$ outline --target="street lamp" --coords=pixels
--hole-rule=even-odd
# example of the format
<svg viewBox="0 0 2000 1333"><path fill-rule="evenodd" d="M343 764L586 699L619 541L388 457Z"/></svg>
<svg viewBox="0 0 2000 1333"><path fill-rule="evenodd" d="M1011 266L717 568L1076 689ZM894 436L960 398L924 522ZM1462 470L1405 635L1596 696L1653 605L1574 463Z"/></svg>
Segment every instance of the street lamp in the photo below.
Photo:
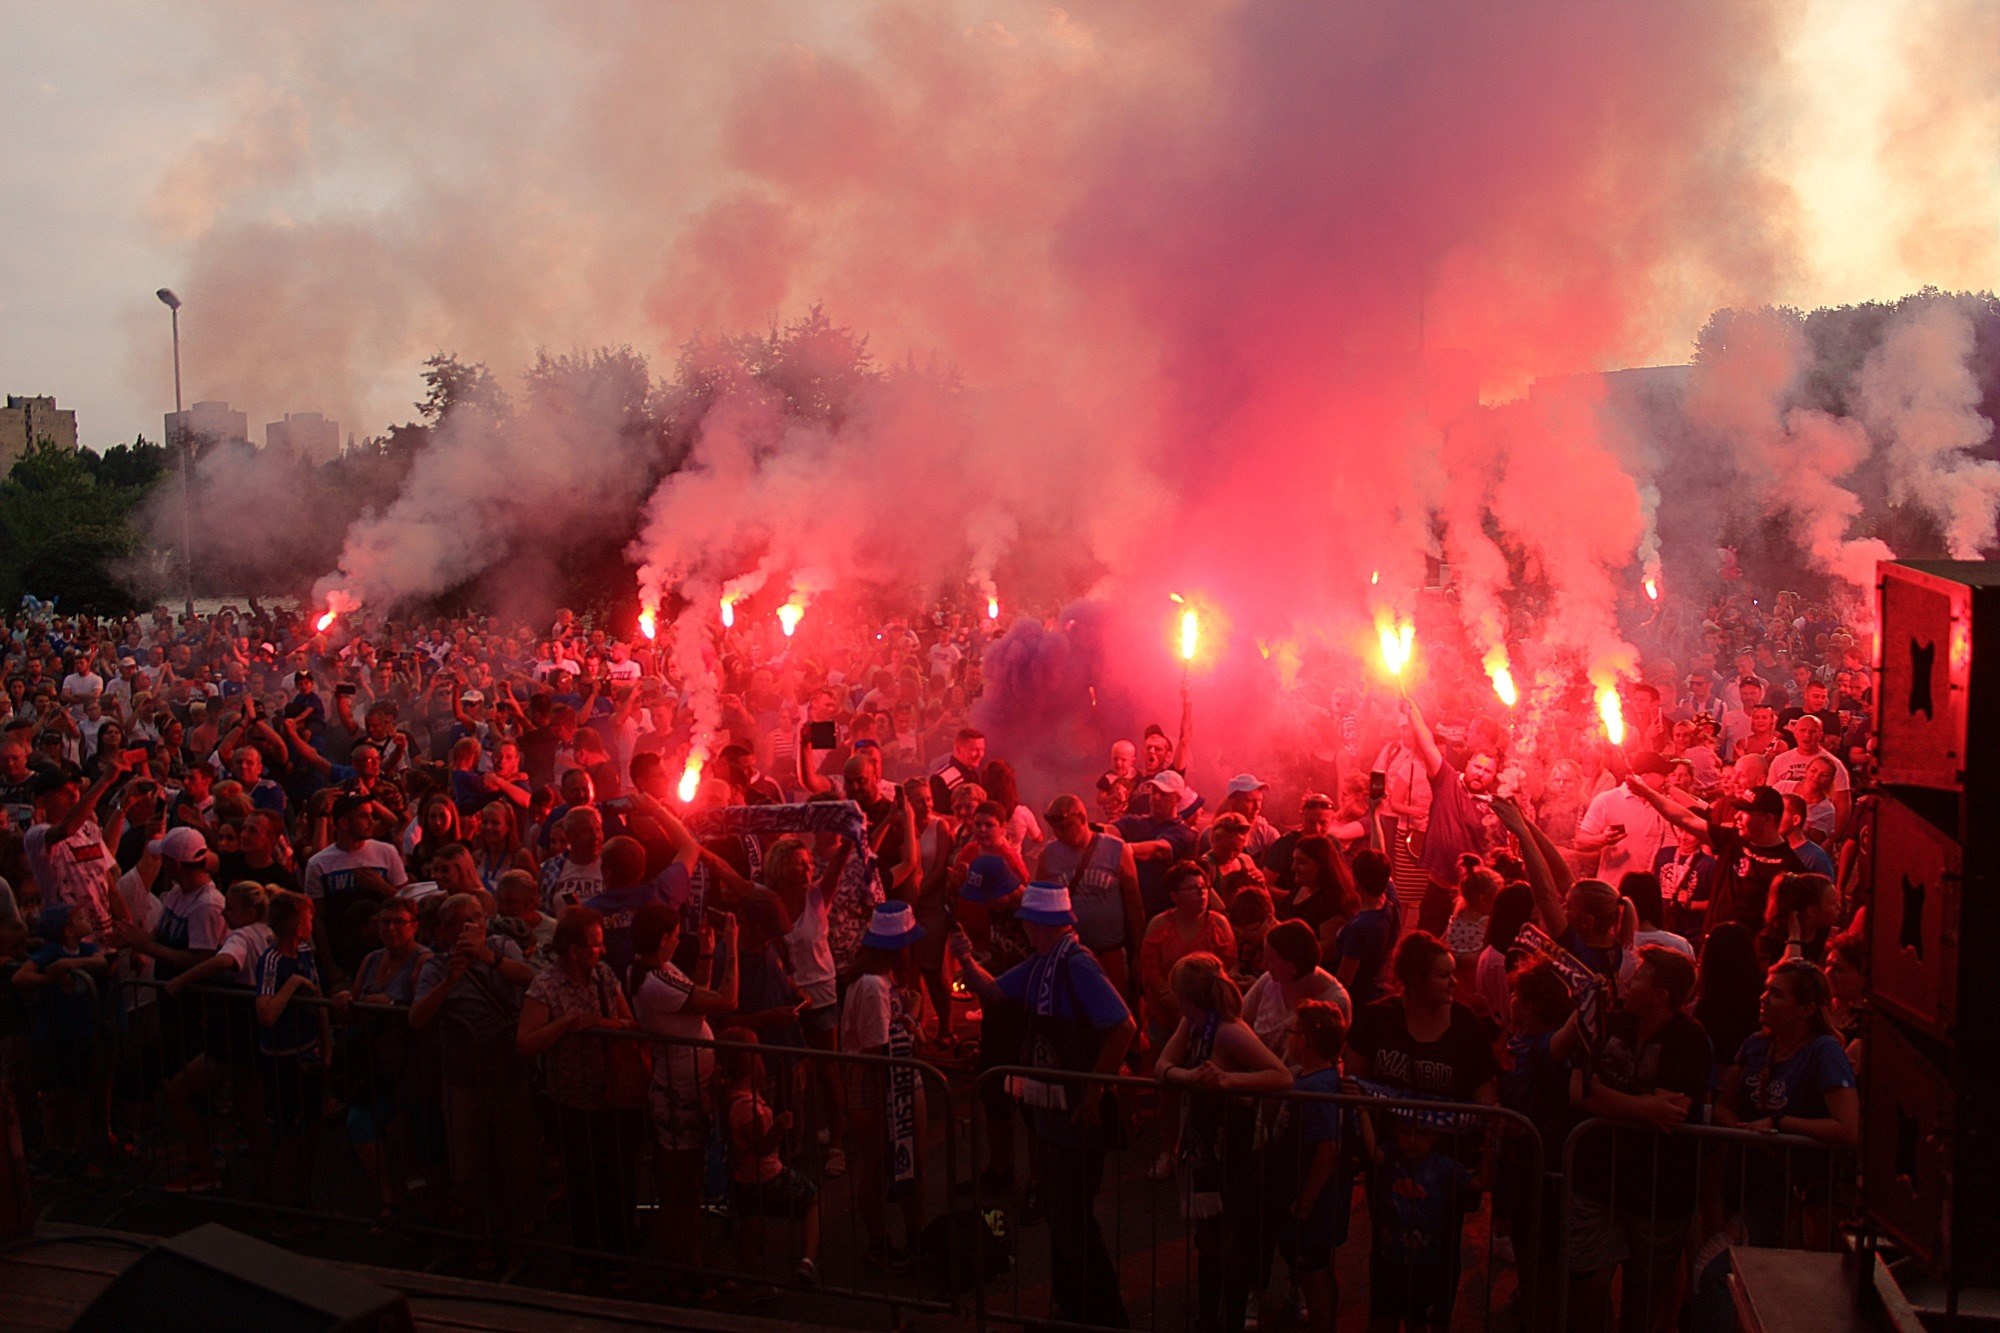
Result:
<svg viewBox="0 0 2000 1333"><path fill-rule="evenodd" d="M181 466L183 485L181 512L183 536L185 613L190 622L194 615L192 565L193 554L191 530L191 475L190 464L191 444L186 427L182 397L178 327L178 312L182 304L181 300L170 288L160 288L155 295L171 312L176 419L181 440Z"/></svg>

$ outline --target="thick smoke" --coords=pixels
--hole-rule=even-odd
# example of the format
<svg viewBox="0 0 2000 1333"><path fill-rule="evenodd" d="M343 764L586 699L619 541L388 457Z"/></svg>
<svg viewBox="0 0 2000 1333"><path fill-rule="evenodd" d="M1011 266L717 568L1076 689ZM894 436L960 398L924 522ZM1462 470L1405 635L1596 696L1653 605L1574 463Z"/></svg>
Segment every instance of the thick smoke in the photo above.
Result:
<svg viewBox="0 0 2000 1333"><path fill-rule="evenodd" d="M1214 652L1248 652L1288 681L1317 653L1369 654L1374 613L1410 614L1432 556L1454 566L1473 661L1505 655L1550 686L1634 670L1627 633L1641 575L1661 576L1665 530L1707 524L1705 546L1722 540L1729 505L1688 517L1689 467L1759 514L1780 515L1815 569L1859 588L1888 549L1867 532L1866 463L1880 452L1893 495L1940 517L1955 552L1990 546L1996 490L1963 328L1921 309L1871 343L1854 406L1814 398L1815 355L1795 315L1776 309L1740 316L1680 384L1657 438L1620 429L1596 370L1684 358L1709 311L1778 301L1799 280L1795 199L1768 165L1790 126L1772 101L1792 7L1721 0L1664 5L1530 4L1107 6L1082 13L964 0L956 4L502 7L479 26L326 11L232 35L295 93L247 104L241 135L276 149L237 156L178 217L222 368L271 394L315 383L363 412L385 395L380 368L443 346L504 369L538 346L619 342L713 375L678 456L601 418L527 407L506 430L453 421L395 500L355 526L325 587L392 604L453 587L511 553L585 528L624 541L648 606L737 596L760 615L792 597L849 599L967 587L1009 606L1056 606L1083 590L1123 607L1103 662L1167 655L1152 633L1176 590L1212 609ZM373 152L396 166L397 195L368 207L303 207L301 182ZM1021 631L998 663L1027 693L1076 683L1062 642ZM748 374L729 337L795 320L782 376ZM1664 577L1697 596L1709 572L1686 564ZM1250 706L1217 730L1269 721Z"/></svg>
<svg viewBox="0 0 2000 1333"><path fill-rule="evenodd" d="M1953 558L1977 559L1995 543L1996 514L2000 514L2000 463L1976 453L1992 437L1993 424L1980 414L1981 388L1968 362L1974 351L1974 328L1966 311L1946 297L1921 303L1893 320L1858 376L1861 411L1871 433L1883 442L1889 501L1919 505L1940 523Z"/></svg>

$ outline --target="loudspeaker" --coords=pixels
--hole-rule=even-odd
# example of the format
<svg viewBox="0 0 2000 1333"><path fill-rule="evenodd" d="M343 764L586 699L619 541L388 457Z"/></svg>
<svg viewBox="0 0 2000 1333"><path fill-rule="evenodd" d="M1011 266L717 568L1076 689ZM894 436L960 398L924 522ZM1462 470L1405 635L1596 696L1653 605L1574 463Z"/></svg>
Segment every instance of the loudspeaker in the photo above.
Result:
<svg viewBox="0 0 2000 1333"><path fill-rule="evenodd" d="M1951 1186L1950 1147L1953 1140L1953 1097L1948 1071L1892 1022L1874 1021L1865 1036L1865 1076L1869 1084L1862 1127L1864 1203L1870 1217L1880 1228L1930 1265L1941 1266L1946 1256L1947 1214Z"/></svg>
<svg viewBox="0 0 2000 1333"><path fill-rule="evenodd" d="M159 1243L126 1269L78 1316L71 1333L184 1333L409 1333L414 1325L404 1296L212 1223Z"/></svg>
<svg viewBox="0 0 2000 1333"><path fill-rule="evenodd" d="M1875 803L1867 882L1871 885L1870 962L1871 1001L1877 1010L1889 1013L1935 1038L1949 1038L1957 1025L1963 853L1960 843L1894 794L1884 794Z"/></svg>
<svg viewBox="0 0 2000 1333"><path fill-rule="evenodd" d="M1983 946L2000 939L2000 669L2000 566L1979 562L1911 562L1880 565L1876 748L1881 788L1864 835L1872 1009L1863 1060L1863 1202L1869 1221L1937 1270L1948 1286L2000 1285L2000 970Z"/></svg>
<svg viewBox="0 0 2000 1333"><path fill-rule="evenodd" d="M1880 614L1877 763L1881 782L1950 791L1963 791L1969 761L1997 762L1992 754L1977 755L1969 741L1983 736L1990 751L2000 716L2000 573L1988 562L1904 562L1879 565Z"/></svg>

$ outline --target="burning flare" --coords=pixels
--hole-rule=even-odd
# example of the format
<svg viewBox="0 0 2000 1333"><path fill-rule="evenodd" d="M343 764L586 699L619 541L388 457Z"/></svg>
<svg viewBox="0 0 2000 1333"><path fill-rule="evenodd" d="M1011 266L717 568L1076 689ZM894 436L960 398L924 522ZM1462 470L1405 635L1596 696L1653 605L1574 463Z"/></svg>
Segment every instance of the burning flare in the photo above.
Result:
<svg viewBox="0 0 2000 1333"><path fill-rule="evenodd" d="M736 596L726 594L720 600L720 618L723 628L733 628L734 622L734 608Z"/></svg>
<svg viewBox="0 0 2000 1333"><path fill-rule="evenodd" d="M997 620L1000 612L999 602L997 597L988 596L986 607L986 612L988 620Z"/></svg>
<svg viewBox="0 0 2000 1333"><path fill-rule="evenodd" d="M1398 622L1387 610L1377 610L1376 625L1381 659L1384 667L1391 675L1399 678L1413 657L1415 627L1413 621L1405 619Z"/></svg>
<svg viewBox="0 0 2000 1333"><path fill-rule="evenodd" d="M1642 585L1649 600L1657 601L1659 594L1658 584L1655 578L1648 576L1643 581Z"/></svg>
<svg viewBox="0 0 2000 1333"><path fill-rule="evenodd" d="M1180 626L1180 652L1184 662L1192 663L1198 647L1200 630L1198 613L1193 609L1187 608L1182 611Z"/></svg>
<svg viewBox="0 0 2000 1333"><path fill-rule="evenodd" d="M1496 694L1506 707L1513 708L1518 704L1518 692L1510 668L1508 656L1503 647L1495 647L1484 656L1484 668L1489 676Z"/></svg>
<svg viewBox="0 0 2000 1333"><path fill-rule="evenodd" d="M337 612L330 607L317 620L315 624L316 632L323 633L330 629L337 619Z"/></svg>
<svg viewBox="0 0 2000 1333"><path fill-rule="evenodd" d="M645 639L650 642L656 639L656 619L655 612L651 607L641 608L638 617L638 628Z"/></svg>
<svg viewBox="0 0 2000 1333"><path fill-rule="evenodd" d="M788 638L792 637L805 612L804 606L795 598L778 607L777 614L783 634Z"/></svg>
<svg viewBox="0 0 2000 1333"><path fill-rule="evenodd" d="M685 805L693 802L698 792L705 760L697 754L691 754L688 760L678 784L677 793L680 801Z"/></svg>
<svg viewBox="0 0 2000 1333"><path fill-rule="evenodd" d="M1626 732L1620 695L1614 684L1602 684L1596 690L1596 705L1607 739L1614 745L1623 745Z"/></svg>

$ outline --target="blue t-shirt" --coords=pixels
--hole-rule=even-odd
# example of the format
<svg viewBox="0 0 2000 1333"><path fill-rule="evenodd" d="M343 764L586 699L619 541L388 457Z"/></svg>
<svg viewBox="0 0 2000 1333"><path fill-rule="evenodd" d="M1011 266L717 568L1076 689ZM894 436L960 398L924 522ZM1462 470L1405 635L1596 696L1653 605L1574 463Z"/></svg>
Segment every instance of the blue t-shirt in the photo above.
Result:
<svg viewBox="0 0 2000 1333"><path fill-rule="evenodd" d="M321 1010L316 1006L300 1002L301 995L297 991L272 1026L260 1026L259 1045L266 1056L303 1056L317 1053L321 1034ZM269 949L261 958L258 967L258 995L275 996L293 975L304 976L314 986L314 997L321 993L320 976L311 945L302 941L295 956L288 956L276 948Z"/></svg>
<svg viewBox="0 0 2000 1333"><path fill-rule="evenodd" d="M1360 911L1342 927L1336 938L1331 970L1338 973L1349 958L1357 962L1352 981L1347 984L1356 1013L1384 995L1383 974L1396 940L1395 918L1386 903L1384 907Z"/></svg>
<svg viewBox="0 0 2000 1333"><path fill-rule="evenodd" d="M1284 1135L1295 1118L1301 1144L1307 1151L1319 1144L1340 1141L1342 1105L1335 1102L1286 1098L1281 1101L1274 1137ZM1334 1065L1296 1078L1294 1086L1295 1091L1318 1094L1337 1094L1342 1091L1340 1070Z"/></svg>
<svg viewBox="0 0 2000 1333"><path fill-rule="evenodd" d="M1114 1028L1131 1016L1125 1001L1106 976L1096 957L1081 946L1068 950L1067 978L1053 977L1051 1015L1054 1019L1086 1019L1098 1032ZM1002 993L1032 1015L1036 1012L1036 997L1042 989L1041 976L1052 966L1055 953L1034 955L995 980Z"/></svg>
<svg viewBox="0 0 2000 1333"><path fill-rule="evenodd" d="M1462 1163L1434 1148L1418 1159L1402 1156L1385 1124L1382 1162L1377 1165L1371 1181L1374 1257L1413 1267L1441 1265L1449 1252L1471 1192L1472 1171Z"/></svg>
<svg viewBox="0 0 2000 1333"><path fill-rule="evenodd" d="M677 908L683 906L691 897L691 882L686 868L677 862L669 866L660 875L636 885L618 889L607 889L585 901L583 905L602 913L605 951L604 961L616 976L626 976L634 956L631 928L637 909L655 903Z"/></svg>
<svg viewBox="0 0 2000 1333"><path fill-rule="evenodd" d="M1796 846L1793 850L1806 865L1809 872L1821 875L1837 881L1838 877L1831 856L1819 845L1808 840Z"/></svg>
<svg viewBox="0 0 2000 1333"><path fill-rule="evenodd" d="M1745 1040L1735 1062L1743 1069L1736 1111L1747 1120L1781 1115L1806 1119L1824 1119L1830 1115L1826 1100L1827 1091L1856 1087L1854 1071L1837 1036L1825 1034L1815 1036L1788 1059L1773 1063L1771 1039L1761 1031Z"/></svg>
<svg viewBox="0 0 2000 1333"><path fill-rule="evenodd" d="M1147 920L1172 907L1172 902L1164 887L1165 874L1174 863L1194 856L1198 841L1196 831L1178 816L1165 821L1156 821L1145 814L1129 814L1116 821L1114 828L1119 837L1128 844L1160 840L1168 841L1172 854L1167 858L1136 861L1138 885Z"/></svg>
<svg viewBox="0 0 2000 1333"><path fill-rule="evenodd" d="M90 1042L94 1037L98 1007L98 980L83 973L73 973L60 982L37 989L33 1006L33 1016L30 1034L33 1041L53 1043ZM46 944L30 956L37 969L45 970L61 959L95 956L99 951L95 944L83 942L74 951L55 943Z"/></svg>

